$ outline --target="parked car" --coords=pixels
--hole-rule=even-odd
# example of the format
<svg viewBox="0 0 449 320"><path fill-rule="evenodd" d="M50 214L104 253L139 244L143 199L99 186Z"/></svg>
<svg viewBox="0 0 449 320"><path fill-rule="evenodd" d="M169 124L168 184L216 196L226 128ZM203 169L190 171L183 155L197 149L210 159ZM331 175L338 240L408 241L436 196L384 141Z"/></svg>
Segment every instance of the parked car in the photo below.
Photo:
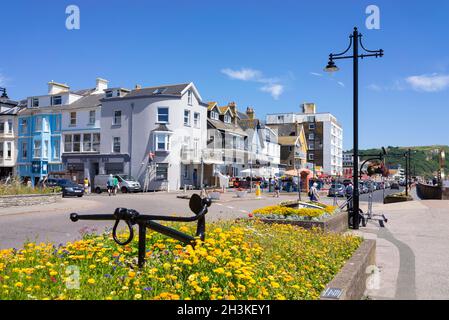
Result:
<svg viewBox="0 0 449 320"><path fill-rule="evenodd" d="M124 174L117 174L113 176L118 179L119 185L118 184L119 189L122 193L135 192L139 192L143 190L139 182L132 177ZM94 191L99 194L100 193L107 190L107 182L109 178L109 174L104 174L100 175L96 175L94 179Z"/></svg>
<svg viewBox="0 0 449 320"><path fill-rule="evenodd" d="M62 191L62 196L64 197L69 196L73 196L82 197L84 194L84 188L78 184L74 183L74 182L67 179L59 179L49 178L46 183L48 187L54 187L58 186L61 187Z"/></svg>
<svg viewBox="0 0 449 320"><path fill-rule="evenodd" d="M332 184L328 192L328 197L344 197L345 195L345 186L342 184Z"/></svg>
<svg viewBox="0 0 449 320"><path fill-rule="evenodd" d="M399 183L397 182L392 182L390 188L393 189L399 190L400 189L399 187Z"/></svg>
<svg viewBox="0 0 449 320"><path fill-rule="evenodd" d="M344 181L343 179L343 184L345 187L349 185L351 182L352 184L352 180L350 179L345 179Z"/></svg>

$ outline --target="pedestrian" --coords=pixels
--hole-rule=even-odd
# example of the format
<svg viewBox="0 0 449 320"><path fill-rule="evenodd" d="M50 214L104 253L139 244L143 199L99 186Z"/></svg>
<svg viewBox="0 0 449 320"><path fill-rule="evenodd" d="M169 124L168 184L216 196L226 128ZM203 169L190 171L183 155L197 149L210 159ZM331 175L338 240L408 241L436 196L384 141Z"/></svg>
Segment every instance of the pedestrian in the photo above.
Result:
<svg viewBox="0 0 449 320"><path fill-rule="evenodd" d="M317 186L318 188L318 184L315 181L312 185L312 186L309 191L309 193L310 201L314 202L318 202L319 200L319 196Z"/></svg>
<svg viewBox="0 0 449 320"><path fill-rule="evenodd" d="M86 177L85 176L84 183L84 190L85 194L88 194L89 192L89 179Z"/></svg>
<svg viewBox="0 0 449 320"><path fill-rule="evenodd" d="M274 187L275 191L274 196L275 197L279 198L280 194L280 186L279 179L277 178L275 178L274 183Z"/></svg>
<svg viewBox="0 0 449 320"><path fill-rule="evenodd" d="M113 180L113 184L114 190L113 188L114 194L114 196L116 196L118 189L119 185L118 180L116 176L114 176Z"/></svg>
<svg viewBox="0 0 449 320"><path fill-rule="evenodd" d="M114 183L114 179L112 174L110 174L108 179L107 181L107 185L108 195L111 196L112 191L113 193Z"/></svg>
<svg viewBox="0 0 449 320"><path fill-rule="evenodd" d="M353 192L354 190L352 182L350 182L345 189L345 193L347 200L347 205L348 213L351 209L352 211L352 200L350 200L353 196Z"/></svg>

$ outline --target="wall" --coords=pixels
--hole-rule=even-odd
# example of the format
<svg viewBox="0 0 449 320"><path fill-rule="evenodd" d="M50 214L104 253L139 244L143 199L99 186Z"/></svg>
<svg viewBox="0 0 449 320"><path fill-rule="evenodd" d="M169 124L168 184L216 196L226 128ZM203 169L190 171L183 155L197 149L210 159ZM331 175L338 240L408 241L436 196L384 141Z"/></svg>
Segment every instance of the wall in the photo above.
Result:
<svg viewBox="0 0 449 320"><path fill-rule="evenodd" d="M57 194L41 195L26 195L4 196L0 196L0 207L4 208L8 207L21 206L27 206L54 203L62 199L62 193L55 193Z"/></svg>

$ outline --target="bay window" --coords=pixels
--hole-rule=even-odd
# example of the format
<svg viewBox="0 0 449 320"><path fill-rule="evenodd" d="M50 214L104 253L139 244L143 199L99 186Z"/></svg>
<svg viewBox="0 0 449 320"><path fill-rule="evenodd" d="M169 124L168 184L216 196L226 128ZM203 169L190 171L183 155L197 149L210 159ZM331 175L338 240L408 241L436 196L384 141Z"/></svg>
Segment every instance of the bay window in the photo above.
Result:
<svg viewBox="0 0 449 320"><path fill-rule="evenodd" d="M162 133L158 133L157 135L156 133L155 139L156 151L169 151L170 146L169 143L169 138L170 138L169 134Z"/></svg>
<svg viewBox="0 0 449 320"><path fill-rule="evenodd" d="M41 140L36 140L34 141L33 156L35 158L40 158L41 156Z"/></svg>

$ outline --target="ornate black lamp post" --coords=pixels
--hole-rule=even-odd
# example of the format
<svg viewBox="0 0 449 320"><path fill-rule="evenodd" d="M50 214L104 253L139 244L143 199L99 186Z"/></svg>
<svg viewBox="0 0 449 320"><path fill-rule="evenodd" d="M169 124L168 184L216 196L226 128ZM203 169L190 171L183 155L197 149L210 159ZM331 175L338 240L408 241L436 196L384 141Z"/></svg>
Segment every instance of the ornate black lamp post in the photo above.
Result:
<svg viewBox="0 0 449 320"><path fill-rule="evenodd" d="M383 49L372 51L374 50L367 50L362 43L362 35L358 32L357 28L354 28L353 34L349 36L350 40L350 43L348 47L344 52L336 54L330 54L328 64L324 70L327 72L335 72L339 70L334 61L334 60L345 59L353 59L353 133L353 147L354 151L353 172L353 225L353 229L359 229L359 225L360 221L359 216L359 185L358 181L359 169L358 159L359 155L358 144L358 58L362 59L368 57L382 57L384 53ZM364 51L368 54L359 54L359 45ZM353 47L353 55L344 55Z"/></svg>

